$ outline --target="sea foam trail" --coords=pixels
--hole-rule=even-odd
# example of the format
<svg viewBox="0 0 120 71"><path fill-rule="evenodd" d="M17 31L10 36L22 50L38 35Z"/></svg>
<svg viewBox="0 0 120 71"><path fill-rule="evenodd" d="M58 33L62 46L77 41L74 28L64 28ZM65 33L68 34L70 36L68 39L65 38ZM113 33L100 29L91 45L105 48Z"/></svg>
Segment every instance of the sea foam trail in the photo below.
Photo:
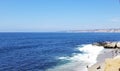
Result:
<svg viewBox="0 0 120 71"><path fill-rule="evenodd" d="M56 67L52 69L48 69L47 71L87 71L87 66L90 66L96 63L97 61L97 57L101 52L104 48L103 47L95 46L91 45L93 44L86 44L88 45L77 46L79 47L75 48L81 52L83 53L76 53L78 54L74 53L72 56L72 57L67 56L69 57L60 57L57 59L65 60L69 60L70 62L60 66L56 66Z"/></svg>

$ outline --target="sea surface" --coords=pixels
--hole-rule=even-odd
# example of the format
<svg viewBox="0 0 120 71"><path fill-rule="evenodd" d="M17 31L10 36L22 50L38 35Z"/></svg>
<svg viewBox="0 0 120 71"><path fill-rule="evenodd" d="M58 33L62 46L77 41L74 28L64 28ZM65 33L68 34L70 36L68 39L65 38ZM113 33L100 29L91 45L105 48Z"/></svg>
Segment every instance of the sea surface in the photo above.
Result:
<svg viewBox="0 0 120 71"><path fill-rule="evenodd" d="M95 42L110 41L120 41L120 33L0 33L0 71L85 71L85 65L89 65L94 63L96 62L96 58L99 53L103 48L98 48L96 47L98 46L92 46L91 44Z"/></svg>

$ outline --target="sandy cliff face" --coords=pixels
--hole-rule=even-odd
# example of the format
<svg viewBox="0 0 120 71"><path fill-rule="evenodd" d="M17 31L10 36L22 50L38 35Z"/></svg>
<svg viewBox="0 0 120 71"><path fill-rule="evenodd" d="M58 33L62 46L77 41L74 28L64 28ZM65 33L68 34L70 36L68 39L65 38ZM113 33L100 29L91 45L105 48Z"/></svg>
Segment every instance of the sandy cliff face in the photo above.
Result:
<svg viewBox="0 0 120 71"><path fill-rule="evenodd" d="M120 56L115 57L114 59L110 58L112 59L106 59L105 64L105 70L103 71L120 71Z"/></svg>

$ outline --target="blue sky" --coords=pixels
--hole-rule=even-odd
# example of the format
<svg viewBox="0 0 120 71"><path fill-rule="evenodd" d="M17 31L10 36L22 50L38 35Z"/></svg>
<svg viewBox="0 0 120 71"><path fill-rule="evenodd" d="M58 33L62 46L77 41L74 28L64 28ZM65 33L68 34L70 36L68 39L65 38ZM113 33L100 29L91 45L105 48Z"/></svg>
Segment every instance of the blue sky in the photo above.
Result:
<svg viewBox="0 0 120 71"><path fill-rule="evenodd" d="M120 5L119 0L0 0L0 32L46 32L55 31L74 30L89 29L112 28L120 28Z"/></svg>

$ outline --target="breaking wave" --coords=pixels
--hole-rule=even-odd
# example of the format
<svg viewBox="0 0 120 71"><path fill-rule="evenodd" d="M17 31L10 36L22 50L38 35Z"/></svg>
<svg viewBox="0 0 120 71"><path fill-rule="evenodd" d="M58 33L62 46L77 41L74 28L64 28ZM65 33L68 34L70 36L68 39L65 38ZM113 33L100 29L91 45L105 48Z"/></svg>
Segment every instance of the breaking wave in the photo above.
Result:
<svg viewBox="0 0 120 71"><path fill-rule="evenodd" d="M65 57L60 57L57 59L64 60L68 60L71 62L58 66L57 66L53 68L46 70L49 71L87 71L87 66L90 66L96 63L97 61L97 57L104 48L99 46L93 46L92 44L89 44L85 45L81 45L83 46L79 45L78 45L76 49L80 51L81 52L83 53L73 53L73 54L70 58L69 56Z"/></svg>

